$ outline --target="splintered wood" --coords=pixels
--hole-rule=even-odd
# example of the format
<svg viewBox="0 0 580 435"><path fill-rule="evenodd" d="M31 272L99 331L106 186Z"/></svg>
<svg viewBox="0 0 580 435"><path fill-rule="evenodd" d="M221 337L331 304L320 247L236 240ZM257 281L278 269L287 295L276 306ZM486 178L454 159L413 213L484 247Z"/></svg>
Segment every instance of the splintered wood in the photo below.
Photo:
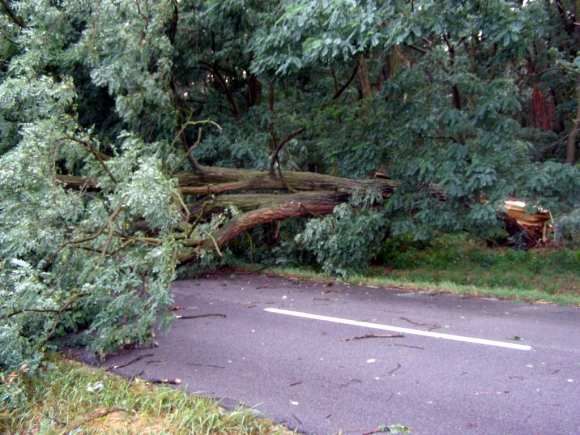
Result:
<svg viewBox="0 0 580 435"><path fill-rule="evenodd" d="M527 203L520 201L505 201L504 209L506 216L506 225L508 232L527 232L526 243L530 248L547 242L547 236L548 230L552 223L552 217L549 211L541 209L531 214L526 213Z"/></svg>

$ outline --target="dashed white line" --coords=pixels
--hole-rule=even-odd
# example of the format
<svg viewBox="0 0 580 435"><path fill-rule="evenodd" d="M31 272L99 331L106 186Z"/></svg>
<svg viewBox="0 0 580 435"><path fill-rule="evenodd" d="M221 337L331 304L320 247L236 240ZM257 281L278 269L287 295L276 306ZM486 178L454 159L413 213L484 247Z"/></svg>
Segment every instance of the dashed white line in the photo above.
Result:
<svg viewBox="0 0 580 435"><path fill-rule="evenodd" d="M479 344L521 350L531 350L532 346L497 341L478 338L463 336L440 333L380 324L367 322L363 322L352 320L333 317L287 310L272 308L266 308L265 311L273 313L288 315L298 317L350 325L403 333L435 338Z"/></svg>

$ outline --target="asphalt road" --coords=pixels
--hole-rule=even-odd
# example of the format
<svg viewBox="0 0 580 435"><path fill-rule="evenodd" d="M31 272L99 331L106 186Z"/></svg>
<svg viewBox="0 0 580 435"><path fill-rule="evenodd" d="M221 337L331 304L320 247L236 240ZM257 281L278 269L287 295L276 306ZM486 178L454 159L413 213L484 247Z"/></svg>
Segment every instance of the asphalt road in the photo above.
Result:
<svg viewBox="0 0 580 435"><path fill-rule="evenodd" d="M143 379L180 378L190 393L220 398L224 407L250 406L276 421L308 434L364 434L384 426L399 424L409 426L413 434L535 435L580 434L580 308L532 304L335 284L293 282L287 279L228 274L205 276L197 280L179 281L174 284L175 305L182 307L175 313L185 318L176 320L170 333L158 335L158 348L127 351L108 359L104 366L123 365L141 355L147 356L114 371Z"/></svg>

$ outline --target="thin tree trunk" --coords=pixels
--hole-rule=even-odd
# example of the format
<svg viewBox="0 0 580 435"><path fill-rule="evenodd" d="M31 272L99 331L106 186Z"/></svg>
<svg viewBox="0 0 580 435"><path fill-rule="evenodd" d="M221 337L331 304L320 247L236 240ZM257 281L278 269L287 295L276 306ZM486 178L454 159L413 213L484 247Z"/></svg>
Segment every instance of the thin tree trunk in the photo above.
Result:
<svg viewBox="0 0 580 435"><path fill-rule="evenodd" d="M360 56L358 64L358 69L357 71L361 87L362 99L372 98L373 94L369 76L368 66L363 56Z"/></svg>
<svg viewBox="0 0 580 435"><path fill-rule="evenodd" d="M248 93L249 107L257 106L261 104L262 94L262 87L260 82L258 78L254 75L250 74L248 81Z"/></svg>
<svg viewBox="0 0 580 435"><path fill-rule="evenodd" d="M566 159L566 163L571 166L575 165L576 159L576 140L578 132L580 121L580 76L577 83L577 109L575 119L573 119L573 125L572 130L568 139L567 148Z"/></svg>

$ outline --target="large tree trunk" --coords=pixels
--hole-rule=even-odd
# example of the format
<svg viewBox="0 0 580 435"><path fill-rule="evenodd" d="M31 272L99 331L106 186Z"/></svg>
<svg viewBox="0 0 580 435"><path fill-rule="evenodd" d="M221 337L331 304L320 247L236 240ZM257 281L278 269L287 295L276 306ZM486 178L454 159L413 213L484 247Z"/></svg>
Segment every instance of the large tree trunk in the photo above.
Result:
<svg viewBox="0 0 580 435"><path fill-rule="evenodd" d="M217 167L205 167L200 168L200 172L185 172L176 174L183 195L200 195L224 193L233 191L248 190L288 190L288 188L299 191L330 191L346 193L350 193L355 190L372 189L378 189L384 197L389 197L398 183L391 180L383 179L357 180L337 177L308 172L281 171L281 178L274 178L267 172Z"/></svg>
<svg viewBox="0 0 580 435"><path fill-rule="evenodd" d="M200 166L194 171L175 174L182 196L194 195L201 198L187 206L190 223L198 222L200 218L208 218L223 211L232 206L240 210L241 214L231 219L210 236L203 237L193 230L183 245L193 248L192 252L183 256L182 262L193 261L202 249L214 249L218 251L240 234L259 225L274 221L303 216L322 216L332 213L337 205L347 202L352 192L373 189L377 190L384 198L388 198L393 192L397 184L393 180L383 179L356 180L306 172L279 171L273 177L270 172L228 168ZM97 184L94 180L57 174L57 179L66 186L75 190L96 189ZM127 234L122 235L129 240L139 231L154 237L155 233L150 230L145 221L135 223ZM437 190L433 189L433 195L443 196Z"/></svg>

